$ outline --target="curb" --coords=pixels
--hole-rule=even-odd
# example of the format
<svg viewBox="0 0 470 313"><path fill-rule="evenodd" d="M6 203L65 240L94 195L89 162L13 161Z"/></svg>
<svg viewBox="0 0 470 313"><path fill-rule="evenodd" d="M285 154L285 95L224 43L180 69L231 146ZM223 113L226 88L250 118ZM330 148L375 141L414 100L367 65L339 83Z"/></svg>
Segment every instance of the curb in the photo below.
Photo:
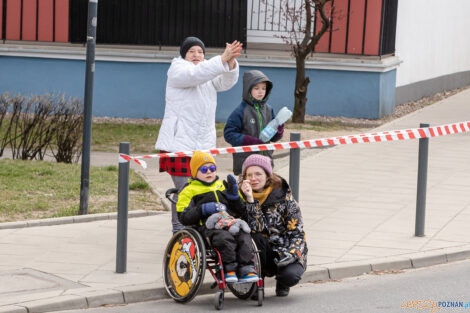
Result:
<svg viewBox="0 0 470 313"><path fill-rule="evenodd" d="M67 224L79 223L96 221L105 220L110 220L117 219L117 212L110 213L105 213L74 216L54 218L50 218L35 220L22 221L14 222L10 222L0 223L0 230L42 226L60 225ZM164 211L156 211L137 210L133 211L128 211L128 218L132 218L149 216L156 215L164 213Z"/></svg>
<svg viewBox="0 0 470 313"><path fill-rule="evenodd" d="M0 313L39 313L63 310L96 308L104 305L125 304L166 299L170 299L164 287L158 287L153 284L119 287L103 290L94 290L90 288L81 291L76 289L66 291L64 295L57 297L26 302L4 306L0 306ZM433 251L390 257L373 259L366 262L351 262L327 264L316 266L310 266L304 274L300 283L336 280L368 274L373 274L378 271L385 271L414 269L465 260L470 258L470 246L466 245L464 249L454 248L438 249L443 251ZM199 290L197 295L202 295L214 293L210 286L213 282L204 282ZM266 278L265 287L275 287L275 278Z"/></svg>

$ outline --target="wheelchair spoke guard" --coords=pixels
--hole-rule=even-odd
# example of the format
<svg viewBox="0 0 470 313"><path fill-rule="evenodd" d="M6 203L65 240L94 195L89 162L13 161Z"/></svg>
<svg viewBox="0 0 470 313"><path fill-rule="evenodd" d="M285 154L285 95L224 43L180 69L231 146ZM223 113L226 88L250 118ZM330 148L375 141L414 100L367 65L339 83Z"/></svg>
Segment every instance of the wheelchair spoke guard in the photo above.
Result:
<svg viewBox="0 0 470 313"><path fill-rule="evenodd" d="M204 277L206 265L206 252L202 238L198 232L192 229L184 229L174 234L168 244L164 255L163 266L163 274L165 287L169 295L177 302L187 302L193 299L202 284Z"/></svg>

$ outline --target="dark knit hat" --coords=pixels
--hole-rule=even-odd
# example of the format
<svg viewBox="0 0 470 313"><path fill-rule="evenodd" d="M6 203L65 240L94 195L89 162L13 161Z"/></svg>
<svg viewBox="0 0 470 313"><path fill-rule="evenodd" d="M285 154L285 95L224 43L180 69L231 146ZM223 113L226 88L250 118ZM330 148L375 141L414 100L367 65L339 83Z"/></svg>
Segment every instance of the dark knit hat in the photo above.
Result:
<svg viewBox="0 0 470 313"><path fill-rule="evenodd" d="M186 37L183 41L180 47L180 54L184 59L185 57L187 52L190 48L194 46L198 46L201 47L205 55L205 46L204 44L199 38L195 37Z"/></svg>
<svg viewBox="0 0 470 313"><path fill-rule="evenodd" d="M242 167L242 174L244 178L246 171L250 166L258 166L264 169L268 176L271 176L273 173L271 162L271 160L269 157L257 154L253 154L248 157L245 160Z"/></svg>

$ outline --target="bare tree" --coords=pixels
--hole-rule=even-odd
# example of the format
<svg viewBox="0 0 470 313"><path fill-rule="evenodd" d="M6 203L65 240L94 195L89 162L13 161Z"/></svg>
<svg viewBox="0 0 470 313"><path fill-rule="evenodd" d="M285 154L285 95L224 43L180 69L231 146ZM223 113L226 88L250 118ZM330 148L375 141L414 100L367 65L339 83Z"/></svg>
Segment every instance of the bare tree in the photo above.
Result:
<svg viewBox="0 0 470 313"><path fill-rule="evenodd" d="M305 119L306 106L307 100L307 91L310 80L306 75L305 65L305 61L309 54L313 53L316 45L324 34L331 29L331 17L333 13L333 8L327 4L333 0L302 0L302 6L296 7L289 4L290 0L284 0L282 11L283 18L288 21L291 27L287 30L287 34L279 36L291 47L292 53L296 60L296 76L294 93L295 101L294 110L292 120L294 122L303 123ZM319 24L317 21L318 17L320 19Z"/></svg>

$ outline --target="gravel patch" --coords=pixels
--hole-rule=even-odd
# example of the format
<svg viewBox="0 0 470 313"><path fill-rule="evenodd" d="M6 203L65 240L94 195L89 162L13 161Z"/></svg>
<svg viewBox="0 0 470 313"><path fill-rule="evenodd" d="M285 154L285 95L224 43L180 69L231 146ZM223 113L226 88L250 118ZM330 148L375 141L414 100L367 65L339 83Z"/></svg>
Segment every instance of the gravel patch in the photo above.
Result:
<svg viewBox="0 0 470 313"><path fill-rule="evenodd" d="M469 88L470 86L460 88L441 92L434 95L405 103L396 106L394 113L380 119L367 119L343 117L323 116L312 116L306 115L305 122L317 122L323 124L329 124L342 125L351 127L370 128L374 128L415 111L451 96L464 90Z"/></svg>

